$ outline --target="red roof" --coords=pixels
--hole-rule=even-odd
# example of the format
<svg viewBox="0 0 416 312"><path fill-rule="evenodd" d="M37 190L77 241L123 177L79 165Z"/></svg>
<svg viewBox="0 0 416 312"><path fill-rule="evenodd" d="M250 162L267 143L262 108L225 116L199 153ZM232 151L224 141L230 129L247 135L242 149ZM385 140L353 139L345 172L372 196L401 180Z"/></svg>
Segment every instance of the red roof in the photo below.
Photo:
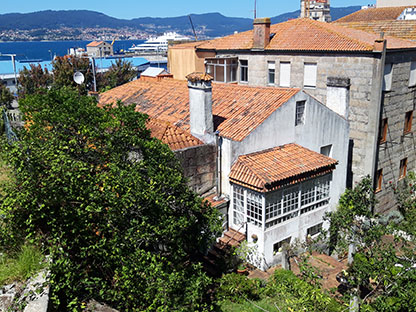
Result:
<svg viewBox="0 0 416 312"><path fill-rule="evenodd" d="M90 43L86 46L89 47L96 47L101 45L105 43L104 41L94 41Z"/></svg>
<svg viewBox="0 0 416 312"><path fill-rule="evenodd" d="M369 33L360 30L344 27L336 24L317 21L307 18L300 18L277 24L271 25L270 33L274 35L264 50L286 51L373 51L375 42L379 38L379 34ZM200 50L248 50L253 48L253 30L248 31L204 42L193 45ZM393 49L416 48L416 43L405 40L387 36L387 49ZM181 48L180 44L173 48Z"/></svg>
<svg viewBox="0 0 416 312"><path fill-rule="evenodd" d="M295 144L289 144L247 155L240 156L233 166L229 176L230 182L244 186L260 192L269 192L285 185L297 183L309 178L325 174L331 172L335 167L338 162L333 159Z"/></svg>
<svg viewBox="0 0 416 312"><path fill-rule="evenodd" d="M241 141L255 129L283 104L300 91L299 89L291 88L263 87L256 87L228 84L213 83L212 97L213 103L214 127L220 131L221 136L237 141ZM186 81L182 81L171 79L163 79L159 81L143 81L139 79L110 90L101 94L99 100L100 105L113 104L119 100L126 104L136 104L136 110L147 114L152 118L168 122L184 130L189 131L190 116L189 111L189 92Z"/></svg>
<svg viewBox="0 0 416 312"><path fill-rule="evenodd" d="M405 9L412 6L402 6L398 7L391 7L371 8L363 9L341 18L333 23L357 22L383 21L390 20L397 20L397 19Z"/></svg>

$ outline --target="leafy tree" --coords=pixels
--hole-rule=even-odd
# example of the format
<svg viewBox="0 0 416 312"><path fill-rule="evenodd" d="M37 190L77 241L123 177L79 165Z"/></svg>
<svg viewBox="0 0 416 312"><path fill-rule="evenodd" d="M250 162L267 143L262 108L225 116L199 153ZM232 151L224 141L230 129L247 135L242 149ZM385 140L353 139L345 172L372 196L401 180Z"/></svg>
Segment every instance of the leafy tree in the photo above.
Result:
<svg viewBox="0 0 416 312"><path fill-rule="evenodd" d="M52 258L50 283L52 287L51 297L53 308L58 311L79 311L85 306L85 302L92 298L109 304L123 311L196 311L205 309L205 294L209 281L195 260L201 252L205 251L220 228L218 213L188 188L178 162L170 149L159 141L150 137L149 131L145 128L146 116L134 111L134 106L125 106L119 103L116 108L98 108L95 100L70 89L51 89L47 93L28 96L19 104L28 125L18 133L20 141L5 150L15 173L15 183L3 195L1 208L9 237L1 237L0 241L10 240L10 236L25 233L30 240L40 237L48 248Z"/></svg>
<svg viewBox="0 0 416 312"><path fill-rule="evenodd" d="M101 75L97 76L99 81L98 82L100 90L105 90L113 88L121 85L130 81L137 76L137 70L134 69L131 62L122 59L118 59L109 69L108 71Z"/></svg>
<svg viewBox="0 0 416 312"><path fill-rule="evenodd" d="M3 105L7 107L10 107L11 103L13 102L14 98L13 94L11 93L7 87L5 87L0 81L0 105Z"/></svg>
<svg viewBox="0 0 416 312"><path fill-rule="evenodd" d="M23 96L35 93L50 86L52 82L52 76L46 67L44 68L39 64L37 65L31 64L29 69L25 68L19 72L19 80L18 78L19 86L19 92L20 96Z"/></svg>
<svg viewBox="0 0 416 312"><path fill-rule="evenodd" d="M88 58L80 58L72 56L66 56L62 57L56 57L53 61L53 75L54 79L53 82L54 87L69 87L76 88L80 94L85 95L87 94L93 82L93 75L91 66ZM76 71L80 71L84 75L85 79L84 83L80 85L76 84L73 79L73 76Z"/></svg>
<svg viewBox="0 0 416 312"><path fill-rule="evenodd" d="M347 294L360 297L362 304L361 311L416 311L415 289L416 272L416 254L414 248L414 236L404 232L398 232L404 221L402 216L397 211L385 216L372 215L371 210L375 203L375 198L370 179L366 178L362 181L352 190L347 190L341 197L338 210L327 215L330 222L330 242L333 248L344 249L348 246L354 246L355 250L352 262L344 276L348 290Z"/></svg>

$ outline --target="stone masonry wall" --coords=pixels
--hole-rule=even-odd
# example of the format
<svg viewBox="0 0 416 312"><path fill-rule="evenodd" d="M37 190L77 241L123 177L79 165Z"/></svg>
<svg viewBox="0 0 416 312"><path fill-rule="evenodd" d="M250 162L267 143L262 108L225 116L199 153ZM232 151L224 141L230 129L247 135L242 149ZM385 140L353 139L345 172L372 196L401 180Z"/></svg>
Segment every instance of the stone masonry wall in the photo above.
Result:
<svg viewBox="0 0 416 312"><path fill-rule="evenodd" d="M175 151L175 154L180 161L181 162L185 177L189 178L189 186L197 193L201 195L207 192L215 187L216 157L216 145L203 145L186 149Z"/></svg>
<svg viewBox="0 0 416 312"><path fill-rule="evenodd" d="M409 87L410 68L411 60L415 58L415 53L401 53L387 54L386 63L393 63L392 86L391 91L384 92L382 118L388 118L388 129L386 142L379 145L379 150L378 169L383 169L382 191L376 194L379 202L380 212L384 212L393 208L395 203L394 196L391 186L400 180L400 161L405 158L408 158L407 167L407 171L414 171L416 166L416 139L414 135L414 129L416 125L416 111L413 115L413 122L412 133L404 135L404 125L406 112L415 110L415 104L416 86Z"/></svg>

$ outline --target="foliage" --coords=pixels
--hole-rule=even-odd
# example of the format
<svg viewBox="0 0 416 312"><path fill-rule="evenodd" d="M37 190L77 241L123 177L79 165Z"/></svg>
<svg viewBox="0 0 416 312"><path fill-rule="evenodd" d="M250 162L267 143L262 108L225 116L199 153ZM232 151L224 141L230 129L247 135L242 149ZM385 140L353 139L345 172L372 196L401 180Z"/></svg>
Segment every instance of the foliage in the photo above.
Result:
<svg viewBox="0 0 416 312"><path fill-rule="evenodd" d="M217 297L220 301L220 305L223 311L254 311L280 311L291 312L306 311L310 312L331 311L342 311L343 307L320 289L311 285L297 277L290 271L278 269L264 287L259 280L251 280L243 276L232 274L223 276L219 289Z"/></svg>
<svg viewBox="0 0 416 312"><path fill-rule="evenodd" d="M347 190L341 198L338 210L329 214L331 242L336 242L338 247L344 248L351 243L355 248L353 261L346 272L348 295L355 295L361 298L363 311L404 311L403 307L413 311L416 307L414 288L416 260L415 262L414 237L408 232L399 232L403 227L403 218L394 213L382 217L371 214L371 208L375 203L373 192L369 179L365 179L352 190ZM406 211L404 223L413 223L415 219L409 220L409 216L414 216L414 209L410 208ZM405 196L398 201L406 203L406 207L413 207ZM408 192L406 188L409 184L405 184L404 189L397 191L399 195Z"/></svg>
<svg viewBox="0 0 416 312"><path fill-rule="evenodd" d="M102 74L97 75L98 83L98 89L101 91L105 90L106 91L110 89L121 85L130 81L137 76L137 71L133 67L131 62L120 59L115 60L117 61L110 67L108 71Z"/></svg>
<svg viewBox="0 0 416 312"><path fill-rule="evenodd" d="M65 87L69 87L76 88L79 92L79 94L86 95L91 87L93 82L93 75L91 66L88 58L80 58L73 56L66 56L62 57L56 57L53 61L53 74L54 80L53 85L58 88ZM74 73L78 71L80 72L85 76L85 81L80 85L76 84L73 78Z"/></svg>
<svg viewBox="0 0 416 312"><path fill-rule="evenodd" d="M30 64L30 69L25 68L19 72L19 76L18 80L19 86L19 94L22 98L27 95L34 94L37 92L42 92L42 89L45 89L51 85L52 81L52 76L49 72L47 68L42 68L41 64L36 65Z"/></svg>
<svg viewBox="0 0 416 312"><path fill-rule="evenodd" d="M0 286L4 285L9 282L24 281L45 266L43 259L44 258L41 252L36 246L24 244L16 255L6 253L0 254Z"/></svg>
<svg viewBox="0 0 416 312"><path fill-rule="evenodd" d="M403 179L398 182L393 188L399 207L400 213L404 216L405 220L401 224L400 228L410 234L416 235L416 225L414 221L416 218L416 174L413 172L409 172L407 176Z"/></svg>
<svg viewBox="0 0 416 312"><path fill-rule="evenodd" d="M150 137L150 133L145 127L147 116L134 111L134 106L125 106L119 103L116 108L98 108L94 98L79 95L76 91L67 89L53 89L44 94L29 95L19 104L28 125L18 133L20 141L6 149L7 157L16 171L15 183L2 198L2 207L9 232L26 233L29 240L40 236L49 248L53 261L51 266L52 304L57 311L78 311L89 298L108 303L123 311L163 311L168 310L195 311L204 309L206 289L209 280L194 259L208 247L220 228L218 213L189 189L181 172L179 163L170 149L159 141Z"/></svg>
<svg viewBox="0 0 416 312"><path fill-rule="evenodd" d="M0 105L7 106L5 107L9 108L14 99L14 98L13 94L9 91L9 89L2 84L0 80Z"/></svg>

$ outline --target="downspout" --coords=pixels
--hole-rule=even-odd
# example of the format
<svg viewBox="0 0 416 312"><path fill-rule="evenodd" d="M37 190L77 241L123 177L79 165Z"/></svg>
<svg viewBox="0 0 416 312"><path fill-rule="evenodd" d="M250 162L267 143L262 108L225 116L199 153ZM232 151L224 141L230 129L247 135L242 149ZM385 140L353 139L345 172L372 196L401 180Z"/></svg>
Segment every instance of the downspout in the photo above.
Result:
<svg viewBox="0 0 416 312"><path fill-rule="evenodd" d="M218 130L215 133L216 141L216 145L217 149L216 154L216 193L217 193L215 197L220 198L222 194L222 165L221 161L222 157L222 139Z"/></svg>
<svg viewBox="0 0 416 312"><path fill-rule="evenodd" d="M379 90L377 96L377 102L376 115L377 117L376 122L374 142L373 152L374 158L373 157L372 176L372 183L374 191L377 185L377 174L379 154L379 128L381 123L383 112L383 84L385 64L386 59L387 41L384 37L384 33L382 31L380 34L380 39L377 39L375 42L374 52L381 52L381 56L380 65L378 73ZM375 206L371 207L373 213L374 213Z"/></svg>

